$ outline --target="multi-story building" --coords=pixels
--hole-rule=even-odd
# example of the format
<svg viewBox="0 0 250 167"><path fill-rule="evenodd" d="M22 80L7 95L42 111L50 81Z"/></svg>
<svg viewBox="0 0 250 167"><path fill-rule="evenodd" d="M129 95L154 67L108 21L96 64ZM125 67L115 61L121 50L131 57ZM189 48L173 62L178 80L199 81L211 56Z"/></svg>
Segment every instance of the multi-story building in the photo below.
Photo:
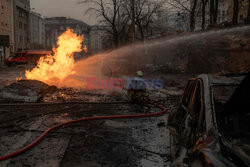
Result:
<svg viewBox="0 0 250 167"><path fill-rule="evenodd" d="M91 27L90 36L90 50L92 54L97 53L103 51L112 47L112 36L109 36L111 35L107 33L107 27L103 26L100 26L96 25Z"/></svg>
<svg viewBox="0 0 250 167"><path fill-rule="evenodd" d="M15 50L23 50L28 49L30 48L29 43L30 45L29 32L29 22L30 0L14 0L14 26L15 46Z"/></svg>
<svg viewBox="0 0 250 167"><path fill-rule="evenodd" d="M238 19L238 23L246 23L247 21L247 19L250 19L250 18L248 18L249 2L250 3L248 0L239 0L239 8ZM228 21L231 22L232 22L234 10L234 4L233 0L227 0L229 1L228 12L229 10L228 15Z"/></svg>
<svg viewBox="0 0 250 167"><path fill-rule="evenodd" d="M44 49L45 47L45 19L39 14L34 12L30 12L29 20L30 42L30 48L33 49Z"/></svg>
<svg viewBox="0 0 250 167"><path fill-rule="evenodd" d="M45 24L46 38L45 42L48 49L51 49L52 47L57 45L57 41L59 36L69 28L73 29L75 33L76 33L79 35L84 35L84 38L83 47L86 45L88 49L90 41L89 40L89 36L90 26L87 24L85 22L70 18L62 17L53 17L51 18L46 18L45 20Z"/></svg>
<svg viewBox="0 0 250 167"><path fill-rule="evenodd" d="M0 63L2 64L4 60L4 58L9 56L11 52L13 52L14 37L13 22L13 0L1 0L0 3L0 35L8 35L10 39L10 47L8 47L0 46Z"/></svg>

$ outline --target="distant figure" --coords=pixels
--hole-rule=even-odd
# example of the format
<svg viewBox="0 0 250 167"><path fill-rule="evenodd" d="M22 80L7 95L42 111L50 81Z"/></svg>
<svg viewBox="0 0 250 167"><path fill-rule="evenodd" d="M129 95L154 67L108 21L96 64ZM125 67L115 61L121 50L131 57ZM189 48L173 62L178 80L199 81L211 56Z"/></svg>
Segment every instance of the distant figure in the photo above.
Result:
<svg viewBox="0 0 250 167"><path fill-rule="evenodd" d="M133 102L143 102L144 99L149 99L149 96L146 88L147 88L145 81L143 79L143 72L141 71L137 71L135 75L136 75L136 77L132 79L130 83L128 83L128 94L129 100L131 100Z"/></svg>

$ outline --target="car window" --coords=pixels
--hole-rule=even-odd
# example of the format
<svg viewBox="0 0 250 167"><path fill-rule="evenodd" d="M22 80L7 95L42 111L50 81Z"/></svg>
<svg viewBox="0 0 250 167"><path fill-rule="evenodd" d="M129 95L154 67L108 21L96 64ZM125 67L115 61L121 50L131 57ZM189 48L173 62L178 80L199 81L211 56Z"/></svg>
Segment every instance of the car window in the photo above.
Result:
<svg viewBox="0 0 250 167"><path fill-rule="evenodd" d="M195 113L197 121L198 119L196 131L196 135L198 135L197 137L201 136L201 135L205 134L206 130L205 114L203 98L202 95L203 97L202 82L200 81L198 81L197 84L195 104L195 109L196 113Z"/></svg>
<svg viewBox="0 0 250 167"><path fill-rule="evenodd" d="M192 96L194 92L195 86L196 84L194 80L190 81L189 81L188 85L186 87L185 92L182 99L182 105L186 108L187 108L190 102Z"/></svg>
<svg viewBox="0 0 250 167"><path fill-rule="evenodd" d="M188 106L188 110L192 119L192 129L191 140L192 144L195 144L197 140L203 133L205 129L205 124L203 104L202 97L202 92L201 81L197 80L196 80L194 89L193 93L190 97L189 103Z"/></svg>
<svg viewBox="0 0 250 167"><path fill-rule="evenodd" d="M250 116L249 107L250 89L249 84L250 86L250 74L248 74L240 84L239 86L235 85L217 85L213 86L213 90L215 109L218 127L221 133L228 136L233 137L246 136L250 136L250 123L249 125Z"/></svg>
<svg viewBox="0 0 250 167"><path fill-rule="evenodd" d="M173 114L170 114L168 124L170 126L176 126L180 129L177 130L180 132L184 130L185 125L185 119L187 115L188 110L187 110L190 99L190 98L194 92L195 86L195 80L189 80L189 81L186 86L183 95L181 102L181 104L179 108L178 107L178 112L174 112Z"/></svg>
<svg viewBox="0 0 250 167"><path fill-rule="evenodd" d="M15 53L15 55L13 55L13 58L16 58L21 57L21 53Z"/></svg>
<svg viewBox="0 0 250 167"><path fill-rule="evenodd" d="M192 119L196 121L197 124L198 122L201 110L201 83L197 80L193 85L191 89L193 89L193 92L187 97L189 98L188 101L188 111L190 114L192 118Z"/></svg>

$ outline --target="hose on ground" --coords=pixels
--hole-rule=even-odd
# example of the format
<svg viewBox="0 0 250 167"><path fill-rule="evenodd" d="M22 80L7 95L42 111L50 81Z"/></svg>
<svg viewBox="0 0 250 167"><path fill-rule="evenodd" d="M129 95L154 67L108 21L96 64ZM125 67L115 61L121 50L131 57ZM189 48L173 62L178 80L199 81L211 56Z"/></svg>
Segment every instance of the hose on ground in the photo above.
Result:
<svg viewBox="0 0 250 167"><path fill-rule="evenodd" d="M61 105L76 104L127 104L130 102L126 101L122 101L106 102L86 102L78 101L75 101L71 102L61 102L45 103L7 103L1 104L0 102L0 106L40 106L55 105Z"/></svg>
<svg viewBox="0 0 250 167"><path fill-rule="evenodd" d="M127 118L132 118L145 117L149 117L156 116L164 114L167 110L166 108L161 105L155 103L155 102L148 100L146 100L146 102L155 106L160 109L162 109L162 111L160 112L148 114L129 115L121 115L105 116L101 116L93 117L83 118L76 120L69 121L61 124L59 124L48 129L39 137L37 139L27 146L17 151L10 154L6 155L0 157L0 161L3 161L21 154L22 153L30 149L40 142L47 134L53 130L58 128L61 127L71 124L80 122L90 120L97 120L110 119Z"/></svg>

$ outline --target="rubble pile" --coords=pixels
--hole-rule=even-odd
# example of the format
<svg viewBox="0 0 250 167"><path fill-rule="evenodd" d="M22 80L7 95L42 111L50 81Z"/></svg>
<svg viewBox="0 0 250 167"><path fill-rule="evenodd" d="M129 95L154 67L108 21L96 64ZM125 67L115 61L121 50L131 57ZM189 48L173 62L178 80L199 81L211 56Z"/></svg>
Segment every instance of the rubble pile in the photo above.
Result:
<svg viewBox="0 0 250 167"><path fill-rule="evenodd" d="M20 80L9 85L0 90L0 98L13 101L24 102L37 102L46 95L46 94L55 92L57 89L57 87L55 86L50 86L40 81L34 80Z"/></svg>

